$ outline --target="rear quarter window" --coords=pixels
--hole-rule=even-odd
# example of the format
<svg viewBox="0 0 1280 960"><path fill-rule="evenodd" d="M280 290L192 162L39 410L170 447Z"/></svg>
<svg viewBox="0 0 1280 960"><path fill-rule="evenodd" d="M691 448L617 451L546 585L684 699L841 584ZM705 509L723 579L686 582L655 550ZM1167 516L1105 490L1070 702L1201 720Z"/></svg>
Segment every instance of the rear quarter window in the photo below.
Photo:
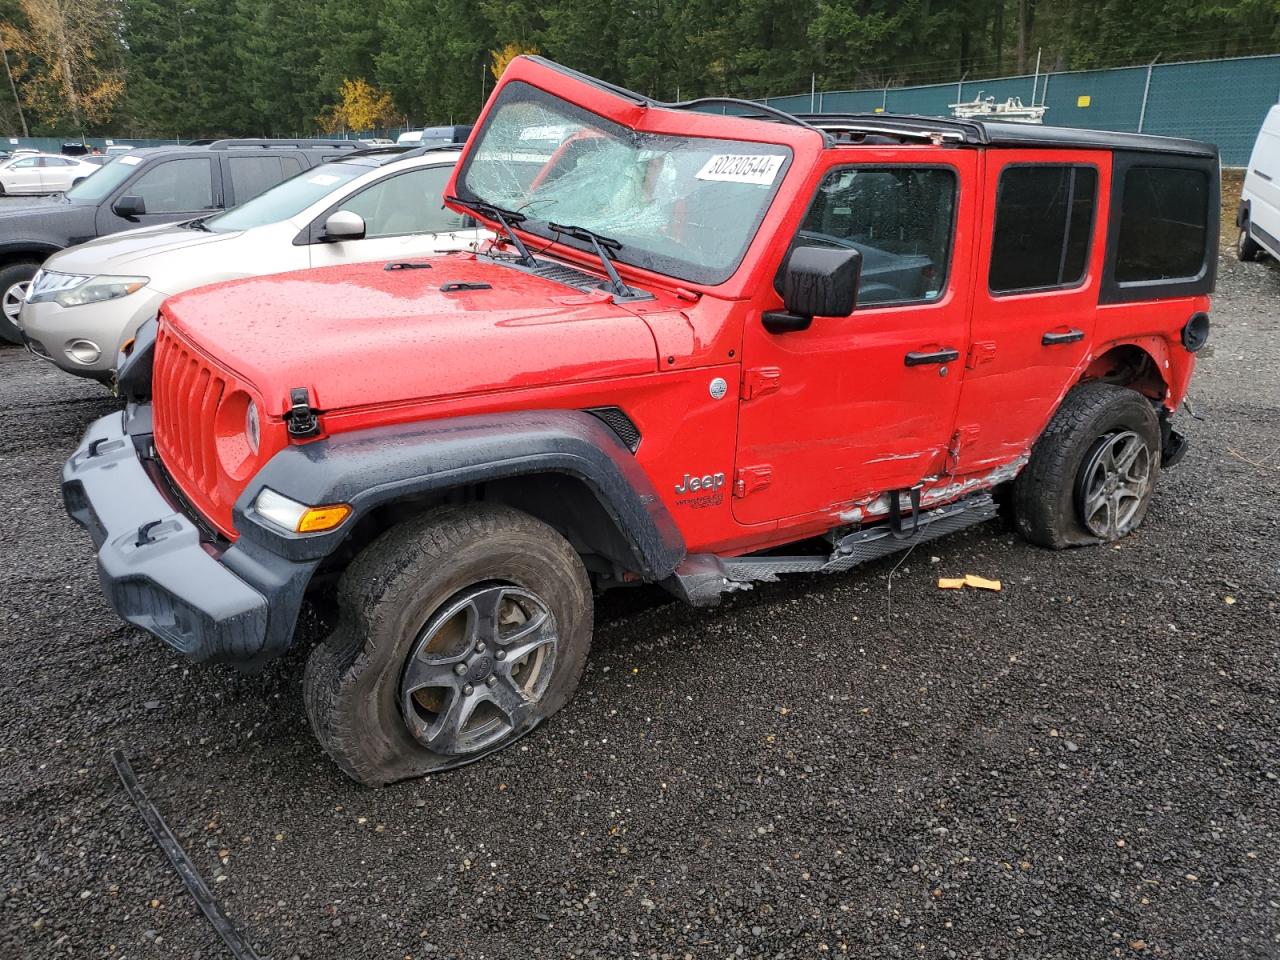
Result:
<svg viewBox="0 0 1280 960"><path fill-rule="evenodd" d="M1190 279L1199 276L1205 266L1211 193L1208 175L1204 170L1134 165L1124 172L1115 263L1115 279L1120 284L1140 282Z"/></svg>

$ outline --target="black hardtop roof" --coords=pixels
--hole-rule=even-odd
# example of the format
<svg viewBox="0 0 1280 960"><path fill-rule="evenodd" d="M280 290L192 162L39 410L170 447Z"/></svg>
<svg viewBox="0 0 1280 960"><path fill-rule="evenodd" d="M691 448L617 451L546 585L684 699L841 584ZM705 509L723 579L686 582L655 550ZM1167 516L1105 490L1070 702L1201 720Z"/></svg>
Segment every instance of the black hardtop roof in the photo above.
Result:
<svg viewBox="0 0 1280 960"><path fill-rule="evenodd" d="M794 114L796 119L828 132L844 131L894 135L926 139L936 135L948 141L973 145L1018 148L1073 148L1139 151L1216 158L1219 152L1215 145L1194 140L1135 133L1073 128L1024 123L882 114ZM772 119L767 115L759 115L763 119Z"/></svg>

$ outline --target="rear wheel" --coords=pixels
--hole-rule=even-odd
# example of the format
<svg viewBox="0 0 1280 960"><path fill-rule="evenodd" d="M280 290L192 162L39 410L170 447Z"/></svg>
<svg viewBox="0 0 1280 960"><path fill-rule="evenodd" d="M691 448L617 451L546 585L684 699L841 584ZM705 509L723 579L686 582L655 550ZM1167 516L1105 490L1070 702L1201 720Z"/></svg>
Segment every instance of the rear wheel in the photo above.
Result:
<svg viewBox="0 0 1280 960"><path fill-rule="evenodd" d="M1133 531L1144 519L1159 474L1161 451L1159 422L1149 400L1133 390L1095 381L1077 387L1069 393L1034 446L1029 463L1014 483L1012 498L1016 523L1021 533L1033 543L1055 549L1117 540Z"/></svg>
<svg viewBox="0 0 1280 960"><path fill-rule="evenodd" d="M1243 262L1249 262L1259 260L1263 252L1261 246L1250 237L1248 221L1246 220L1239 231L1236 247L1238 259Z"/></svg>
<svg viewBox="0 0 1280 960"><path fill-rule="evenodd" d="M18 316L32 278L38 270L38 265L33 262L19 262L10 264L0 269L0 340L15 344L21 344L22 340L15 322Z"/></svg>
<svg viewBox="0 0 1280 960"><path fill-rule="evenodd" d="M339 589L340 621L333 635L311 653L303 680L306 709L316 737L337 765L358 782L379 785L465 764L513 743L563 706L576 688L589 649L593 613L589 580L579 557L559 533L530 516L502 506L481 505L465 508L443 507L394 528L369 546L345 572Z"/></svg>

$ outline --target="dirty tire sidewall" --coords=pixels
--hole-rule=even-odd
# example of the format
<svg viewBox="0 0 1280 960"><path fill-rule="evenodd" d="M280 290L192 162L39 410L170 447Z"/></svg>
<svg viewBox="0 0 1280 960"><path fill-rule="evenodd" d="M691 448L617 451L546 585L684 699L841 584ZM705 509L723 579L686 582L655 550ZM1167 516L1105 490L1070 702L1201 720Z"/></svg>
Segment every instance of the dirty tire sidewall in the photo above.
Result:
<svg viewBox="0 0 1280 960"><path fill-rule="evenodd" d="M304 700L314 733L328 754L352 778L365 784L380 785L469 762L514 742L569 701L585 666L592 630L593 608L590 584L580 558L559 533L537 519L505 506L442 507L393 528L364 549L343 575L339 588L340 618L334 633L311 653L304 678ZM535 723L485 752L460 758L434 754L412 736L401 714L399 689L404 663L419 631L437 610L460 591L484 581L512 582L537 594L557 617L558 647L552 680L534 710Z"/></svg>
<svg viewBox="0 0 1280 960"><path fill-rule="evenodd" d="M39 269L39 265L33 262L23 261L15 263L11 263L0 270L0 294L6 292L15 284L30 280ZM17 328L0 309L0 341L11 344L22 345L22 338Z"/></svg>
<svg viewBox="0 0 1280 960"><path fill-rule="evenodd" d="M1013 502L1017 526L1021 534L1032 543L1053 549L1096 544L1100 539L1087 531L1081 520L1075 500L1076 481L1088 455L1101 436L1123 430L1133 430L1148 446L1154 476L1137 511L1133 527L1141 525L1158 482L1161 449L1159 421L1150 400L1131 389L1101 382L1082 384L1070 391L1033 447L1029 462L1014 483Z"/></svg>

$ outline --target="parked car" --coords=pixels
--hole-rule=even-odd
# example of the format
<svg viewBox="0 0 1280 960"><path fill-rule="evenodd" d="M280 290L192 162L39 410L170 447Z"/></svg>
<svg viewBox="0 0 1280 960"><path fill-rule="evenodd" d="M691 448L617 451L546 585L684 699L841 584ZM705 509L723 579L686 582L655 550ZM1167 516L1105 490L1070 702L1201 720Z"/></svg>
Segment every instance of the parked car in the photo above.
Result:
<svg viewBox="0 0 1280 960"><path fill-rule="evenodd" d="M511 744L567 703L582 673L592 634L593 591L652 582L699 606L788 573L837 572L994 517L1001 501L1025 538L1049 549L1112 542L1132 532L1146 515L1159 474L1187 449L1172 423L1207 337L1219 218L1217 148L1145 135L906 116L794 116L757 104L732 103L755 117L705 113L658 103L537 58L516 58L498 83L447 189L451 205L492 225L500 239L481 253L433 257L421 270L349 265L208 286L167 300L118 371L127 409L94 422L63 472L69 514L92 534L105 593L119 614L191 658L255 666L289 649L303 596L337 598L337 632L311 651L303 680L306 711L323 749L354 779L375 785L456 766ZM529 177L521 138L533 126L568 128L560 148ZM864 287L860 271L875 259L884 267Z"/></svg>
<svg viewBox="0 0 1280 960"><path fill-rule="evenodd" d="M84 167L95 174L60 197L0 207L0 341L22 343L15 324L28 283L44 259L65 247L130 228L186 220L239 204L297 173L355 150L357 145L325 140L222 140L201 147L171 146L139 149L117 157L103 167Z"/></svg>
<svg viewBox="0 0 1280 960"><path fill-rule="evenodd" d="M444 251L473 249L484 235L469 218L443 206L442 195L458 156L457 150L393 147L360 153L313 168L224 213L180 223L121 232L64 250L48 259L32 281L17 324L30 351L69 372L110 382L120 348L170 295L217 281L365 260L398 261Z"/></svg>
<svg viewBox="0 0 1280 960"><path fill-rule="evenodd" d="M396 142L401 145L426 146L438 146L452 144L460 144L465 142L473 129L472 125L452 125L427 128L404 132L399 135Z"/></svg>
<svg viewBox="0 0 1280 960"><path fill-rule="evenodd" d="M114 156L128 153L136 149L133 145L120 143L109 144L105 149L106 156Z"/></svg>
<svg viewBox="0 0 1280 960"><path fill-rule="evenodd" d="M108 155L99 153L100 154L89 154L82 157L81 160L86 163L99 167L104 166L114 158Z"/></svg>
<svg viewBox="0 0 1280 960"><path fill-rule="evenodd" d="M66 191L95 172L97 167L78 158L49 153L25 153L12 156L0 164L0 195L33 194L51 194Z"/></svg>
<svg viewBox="0 0 1280 960"><path fill-rule="evenodd" d="M1280 105L1270 108L1259 131L1250 155L1237 212L1236 221L1238 229L1237 254L1241 261L1259 260L1264 254L1280 259Z"/></svg>

